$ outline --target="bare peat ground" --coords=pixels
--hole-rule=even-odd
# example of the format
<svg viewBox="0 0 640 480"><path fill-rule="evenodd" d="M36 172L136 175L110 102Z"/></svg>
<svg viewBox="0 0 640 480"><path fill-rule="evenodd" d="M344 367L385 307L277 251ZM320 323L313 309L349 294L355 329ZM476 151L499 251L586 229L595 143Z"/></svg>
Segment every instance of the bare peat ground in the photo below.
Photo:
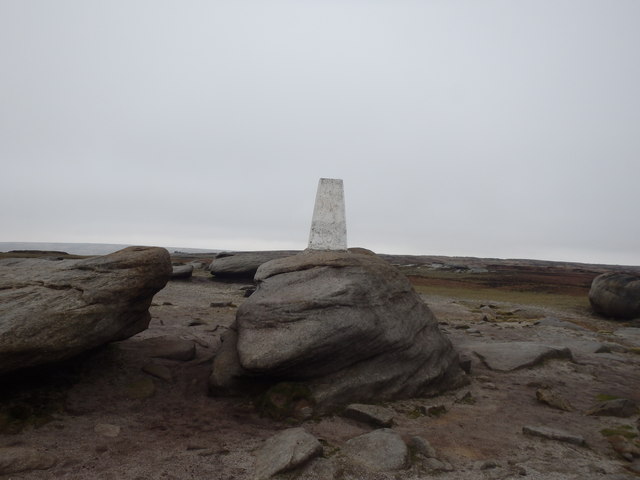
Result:
<svg viewBox="0 0 640 480"><path fill-rule="evenodd" d="M508 265L477 259L465 263L458 259L432 261L394 258L435 313L448 337L472 362L469 386L439 397L410 399L385 404L396 412L394 429L406 438L417 434L429 440L447 471L430 468L416 461L409 469L390 473L369 473L340 459L343 442L373 428L338 415L304 422L302 426L323 441L327 466L321 474L304 473L300 478L377 479L563 479L634 478L628 461L615 452L603 431L637 435L638 414L625 418L585 415L600 398L621 397L640 402L640 338L625 334L638 323L610 321L591 314L586 296L591 279L600 272L598 267L549 265L545 262ZM171 281L154 299L150 329L132 338L89 353L68 363L0 379L0 447L32 448L39 455L50 455L56 462L52 468L0 475L1 479L250 479L253 475L254 450L276 432L292 424L260 417L249 398L209 398L206 387L211 361L220 345L220 336L231 323L250 283L213 281L206 272L198 269L192 279ZM573 360L549 360L540 365L508 372L492 370L473 352L478 344L526 341L571 348ZM194 342L196 355L190 360L164 360L153 355L171 353L171 344L151 351L144 339L166 337ZM586 447L522 434L524 426L548 426L584 437ZM546 387L571 404L572 411L557 410L536 400L536 390ZM430 406L445 406L436 414L427 414ZM605 352L594 353L603 344Z"/></svg>

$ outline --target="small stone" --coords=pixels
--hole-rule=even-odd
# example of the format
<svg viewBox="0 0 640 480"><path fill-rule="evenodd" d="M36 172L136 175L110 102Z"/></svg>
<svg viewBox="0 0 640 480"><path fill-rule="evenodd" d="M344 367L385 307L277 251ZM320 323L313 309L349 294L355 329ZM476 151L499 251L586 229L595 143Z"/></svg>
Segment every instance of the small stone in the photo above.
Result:
<svg viewBox="0 0 640 480"><path fill-rule="evenodd" d="M434 458L426 458L422 460L423 466L428 470L434 472L450 472L454 470L452 466L447 462L442 461Z"/></svg>
<svg viewBox="0 0 640 480"><path fill-rule="evenodd" d="M482 387L489 390L498 390L497 386L493 383L489 382L484 384L483 385Z"/></svg>
<svg viewBox="0 0 640 480"><path fill-rule="evenodd" d="M536 397L539 402L544 403L548 405L553 408L565 411L573 411L573 408L570 403L555 392L548 388L541 388L536 391Z"/></svg>
<svg viewBox="0 0 640 480"><path fill-rule="evenodd" d="M255 480L265 480L278 473L288 471L300 466L312 459L322 454L322 446L318 440L302 428L293 428L282 431L267 440L256 455L255 474Z"/></svg>
<svg viewBox="0 0 640 480"><path fill-rule="evenodd" d="M119 436L121 430L120 426L109 424L96 424L94 428L94 432L98 434L106 437L115 438Z"/></svg>
<svg viewBox="0 0 640 480"><path fill-rule="evenodd" d="M624 418L629 417L638 413L638 408L636 403L628 399L620 398L606 401L600 403L588 411L586 415L599 416L612 416Z"/></svg>
<svg viewBox="0 0 640 480"><path fill-rule="evenodd" d="M172 382L173 378L171 371L167 366L161 365L153 363L149 363L142 366L142 371L157 378L161 379L168 382Z"/></svg>
<svg viewBox="0 0 640 480"><path fill-rule="evenodd" d="M586 444L586 443L583 437L563 431L542 426L525 426L523 429L523 433L528 435L535 436L577 445L582 446Z"/></svg>
<svg viewBox="0 0 640 480"><path fill-rule="evenodd" d="M57 459L51 455L40 452L32 448L24 447L0 447L0 475L10 474L34 470L46 470L52 467L57 463Z"/></svg>
<svg viewBox="0 0 640 480"><path fill-rule="evenodd" d="M436 458L437 456L435 449L431 445L428 441L422 437L418 436L412 436L409 441L409 446L416 454L420 454L426 458Z"/></svg>
<svg viewBox="0 0 640 480"><path fill-rule="evenodd" d="M459 359L459 364L461 368L465 373L470 374L471 372L472 365L472 361L470 357L466 354L461 353Z"/></svg>
<svg viewBox="0 0 640 480"><path fill-rule="evenodd" d="M384 407L374 405L360 404L351 404L344 409L343 416L348 418L375 426L380 427L390 427L393 423L395 415L394 411Z"/></svg>
<svg viewBox="0 0 640 480"><path fill-rule="evenodd" d="M636 460L626 467L632 472L638 474L640 474L640 460Z"/></svg>
<svg viewBox="0 0 640 480"><path fill-rule="evenodd" d="M471 393L471 392L468 391L461 397L456 400L455 403L460 403L470 405L474 405L476 402L476 400Z"/></svg>
<svg viewBox="0 0 640 480"><path fill-rule="evenodd" d="M433 417L438 417L446 413L447 409L445 405L435 405L431 406L425 407L425 411L426 415Z"/></svg>

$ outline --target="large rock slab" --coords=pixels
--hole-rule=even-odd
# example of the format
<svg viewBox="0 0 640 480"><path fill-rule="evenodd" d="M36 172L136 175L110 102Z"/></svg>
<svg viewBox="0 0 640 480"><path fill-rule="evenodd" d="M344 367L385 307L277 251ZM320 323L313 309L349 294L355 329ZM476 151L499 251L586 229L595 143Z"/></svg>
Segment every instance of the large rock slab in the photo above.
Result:
<svg viewBox="0 0 640 480"><path fill-rule="evenodd" d="M256 252L249 252L225 253L215 258L209 268L211 274L219 278L239 278L252 279L260 265L272 260L290 256L296 253L291 251L260 251Z"/></svg>
<svg viewBox="0 0 640 480"><path fill-rule="evenodd" d="M596 312L609 317L624 319L640 318L640 276L623 273L610 272L600 275L593 280L589 294L589 299L592 306Z"/></svg>
<svg viewBox="0 0 640 480"><path fill-rule="evenodd" d="M65 359L108 342L125 339L147 328L150 318L148 310L154 294L165 286L172 272L170 257L166 249L151 247L130 247L109 255L81 260L0 259L0 373Z"/></svg>
<svg viewBox="0 0 640 480"><path fill-rule="evenodd" d="M478 344L474 345L470 348L485 364L489 369L497 371L510 371L537 365L548 359L559 358L572 360L572 354L570 349L565 347L559 347L530 342L496 342L494 343Z"/></svg>
<svg viewBox="0 0 640 480"><path fill-rule="evenodd" d="M436 393L459 382L464 376L458 364L458 356L448 339L440 332L434 315L415 292L404 275L385 261L373 255L344 252L310 252L272 261L261 266L254 278L259 282L257 291L239 308L237 314L238 330L237 349L239 362L249 378L292 380L306 382L320 410L357 402L378 401Z"/></svg>

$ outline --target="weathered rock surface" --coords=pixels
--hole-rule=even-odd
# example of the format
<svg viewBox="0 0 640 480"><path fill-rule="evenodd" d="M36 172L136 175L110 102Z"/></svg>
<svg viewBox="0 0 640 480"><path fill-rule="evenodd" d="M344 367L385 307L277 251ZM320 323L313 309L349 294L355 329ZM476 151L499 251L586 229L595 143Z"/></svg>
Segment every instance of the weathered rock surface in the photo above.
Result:
<svg viewBox="0 0 640 480"><path fill-rule="evenodd" d="M109 255L81 260L0 259L0 373L65 359L108 342L125 339L147 328L150 320L149 307L154 294L166 285L172 270L169 254L165 249L148 247L130 247Z"/></svg>
<svg viewBox="0 0 640 480"><path fill-rule="evenodd" d="M633 345L640 347L640 328L636 327L625 327L627 328L622 328L615 330L614 334L618 337L622 338L627 342Z"/></svg>
<svg viewBox="0 0 640 480"><path fill-rule="evenodd" d="M472 346L471 349L491 370L500 371L509 371L534 366L548 359L572 359L571 351L567 348L551 346L532 342L494 342L496 343L477 344Z"/></svg>
<svg viewBox="0 0 640 480"><path fill-rule="evenodd" d="M32 448L24 447L4 447L0 449L0 475L4 475L33 470L46 470L56 465L57 459L51 455L38 451Z"/></svg>
<svg viewBox="0 0 640 480"><path fill-rule="evenodd" d="M318 440L302 428L292 428L283 431L266 440L263 446L257 453L254 471L256 480L265 480L280 472L286 472L302 465L322 453L322 446Z"/></svg>
<svg viewBox="0 0 640 480"><path fill-rule="evenodd" d="M360 404L350 404L344 411L342 416L378 427L392 427L394 416L396 415L394 411L384 407L376 405Z"/></svg>
<svg viewBox="0 0 640 480"><path fill-rule="evenodd" d="M609 317L624 319L628 319L640 317L640 276L623 273L610 272L600 275L593 280L589 294L589 299L593 308L596 312Z"/></svg>
<svg viewBox="0 0 640 480"><path fill-rule="evenodd" d="M586 328L571 322L558 319L554 317L547 317L535 323L536 325L563 328L574 330L582 332L589 332Z"/></svg>
<svg viewBox="0 0 640 480"><path fill-rule="evenodd" d="M190 264L186 264L188 265L183 265L173 266L171 277L171 279L184 279L189 278L193 275L194 265Z"/></svg>
<svg viewBox="0 0 640 480"><path fill-rule="evenodd" d="M528 435L541 437L562 442L569 443L581 446L586 443L583 437L562 430L541 426L525 426L523 429L523 433Z"/></svg>
<svg viewBox="0 0 640 480"><path fill-rule="evenodd" d="M288 379L305 382L310 388L319 409L324 410L349 403L424 395L437 392L460 381L464 375L459 367L457 354L448 339L440 332L435 317L414 291L405 276L389 264L375 256L340 252L308 252L300 255L272 261L261 266L255 277L259 284L257 290L237 311L238 331L237 351L240 365L253 377Z"/></svg>
<svg viewBox="0 0 640 480"><path fill-rule="evenodd" d="M349 458L371 470L379 472L399 470L409 467L409 449L398 434L390 429L380 429L351 439L346 442L343 449L344 454Z"/></svg>
<svg viewBox="0 0 640 480"><path fill-rule="evenodd" d="M629 417L638 413L638 405L633 401L628 399L621 398L605 401L600 403L588 411L586 415L599 416L612 416L624 418Z"/></svg>
<svg viewBox="0 0 640 480"><path fill-rule="evenodd" d="M261 252L239 252L230 254L226 253L214 259L209 268L212 275L221 278L245 278L249 279L253 278L259 266L269 261L276 259L290 256L296 253L291 251L263 251Z"/></svg>

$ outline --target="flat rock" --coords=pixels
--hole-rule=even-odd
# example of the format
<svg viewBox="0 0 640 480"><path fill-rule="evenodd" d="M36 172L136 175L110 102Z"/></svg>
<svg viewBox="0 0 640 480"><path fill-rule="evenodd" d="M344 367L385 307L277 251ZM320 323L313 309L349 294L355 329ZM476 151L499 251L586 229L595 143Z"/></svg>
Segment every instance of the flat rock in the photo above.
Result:
<svg viewBox="0 0 640 480"><path fill-rule="evenodd" d="M563 328L573 330L585 332L589 332L589 330L581 326L571 322L558 319L554 317L547 317L539 321L535 322L535 325L540 326L547 326L559 328Z"/></svg>
<svg viewBox="0 0 640 480"><path fill-rule="evenodd" d="M528 435L541 437L562 442L569 443L581 446L586 444L586 443L583 437L561 430L542 426L525 426L523 429L523 433Z"/></svg>
<svg viewBox="0 0 640 480"><path fill-rule="evenodd" d="M318 440L302 428L292 428L283 431L266 440L264 444L257 452L254 472L256 480L265 480L278 473L287 471L301 466L310 460L322 454L322 446Z"/></svg>
<svg viewBox="0 0 640 480"><path fill-rule="evenodd" d="M344 417L372 425L378 427L392 427L394 416L396 415L394 411L384 407L376 405L360 404L352 404L347 406L343 413Z"/></svg>
<svg viewBox="0 0 640 480"><path fill-rule="evenodd" d="M403 469L409 467L409 452L408 448L399 435L391 429L379 429L374 431L351 439L346 442L343 448L344 454L350 459L357 463L362 465L371 470L379 472L391 471Z"/></svg>
<svg viewBox="0 0 640 480"><path fill-rule="evenodd" d="M471 346L471 350L484 362L486 366L492 370L505 372L533 366L537 365L549 359L565 359L572 360L572 354L570 349L565 347L558 347L531 342L495 342L497 343L477 344Z"/></svg>
<svg viewBox="0 0 640 480"><path fill-rule="evenodd" d="M24 447L0 447L0 475L10 474L35 470L46 470L52 467L57 463L57 459L52 455L40 452L32 448Z"/></svg>
<svg viewBox="0 0 640 480"><path fill-rule="evenodd" d="M151 318L148 310L154 294L165 286L171 273L171 264L168 252L163 248L141 247L129 247L109 255L81 260L58 260L9 258L0 260L0 374L21 368L63 360L106 343L125 339L146 329Z"/></svg>
<svg viewBox="0 0 640 480"><path fill-rule="evenodd" d="M633 345L640 347L640 328L632 327L624 327L626 328L621 328L614 331L614 335L618 337L622 338Z"/></svg>
<svg viewBox="0 0 640 480"><path fill-rule="evenodd" d="M629 417L638 413L638 405L634 401L627 399L622 398L618 399L614 399L602 402L597 405L588 411L586 415L599 416L612 416L624 418Z"/></svg>

